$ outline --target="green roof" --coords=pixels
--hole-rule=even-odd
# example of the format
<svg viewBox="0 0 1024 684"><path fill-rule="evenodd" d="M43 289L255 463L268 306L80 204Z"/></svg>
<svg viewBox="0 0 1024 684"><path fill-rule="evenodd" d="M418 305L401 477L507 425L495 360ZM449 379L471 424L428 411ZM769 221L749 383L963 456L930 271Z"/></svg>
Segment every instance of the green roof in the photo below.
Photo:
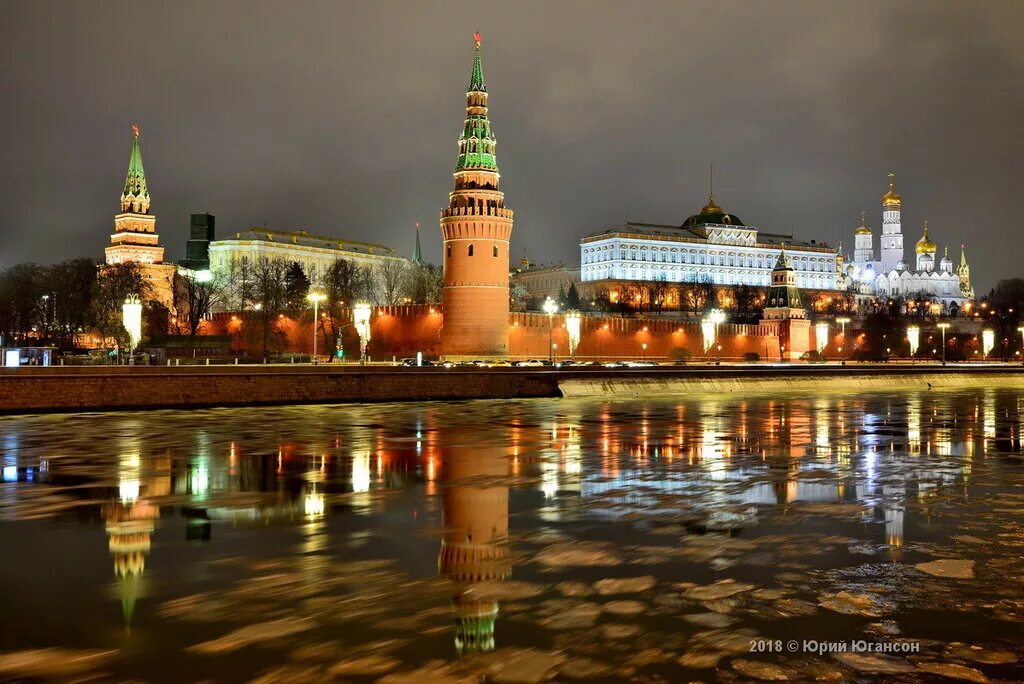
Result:
<svg viewBox="0 0 1024 684"><path fill-rule="evenodd" d="M480 51L479 36L476 34L474 57L469 89L467 96L467 117L459 141L459 154L455 171L477 169L496 172L498 170L495 150L496 144L486 112L486 102L477 93L486 93Z"/></svg>
<svg viewBox="0 0 1024 684"><path fill-rule="evenodd" d="M480 53L480 49L479 34L475 34L475 50L474 59L469 86L470 91L486 92L487 90L484 77Z"/></svg>
<svg viewBox="0 0 1024 684"><path fill-rule="evenodd" d="M137 198L145 198L148 205L149 196L147 182L143 165L140 143L140 132L138 126L133 126L133 134L130 158L122 195L122 199Z"/></svg>

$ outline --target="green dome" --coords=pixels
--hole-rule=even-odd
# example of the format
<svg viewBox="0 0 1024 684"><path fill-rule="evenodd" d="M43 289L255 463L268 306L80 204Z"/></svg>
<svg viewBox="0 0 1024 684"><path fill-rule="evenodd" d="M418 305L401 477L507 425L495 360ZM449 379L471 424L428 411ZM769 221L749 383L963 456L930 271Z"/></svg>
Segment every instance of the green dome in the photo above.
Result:
<svg viewBox="0 0 1024 684"><path fill-rule="evenodd" d="M716 203L713 194L709 199L708 204L704 206L698 214L689 217L683 222L683 227L695 227L704 224L719 224L741 226L746 226L737 216L727 213Z"/></svg>

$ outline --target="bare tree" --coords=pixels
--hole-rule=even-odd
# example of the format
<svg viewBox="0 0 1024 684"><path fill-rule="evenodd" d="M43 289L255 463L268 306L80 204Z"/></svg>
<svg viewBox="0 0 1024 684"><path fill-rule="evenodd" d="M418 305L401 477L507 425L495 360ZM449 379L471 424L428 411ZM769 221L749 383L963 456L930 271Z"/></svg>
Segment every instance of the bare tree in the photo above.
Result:
<svg viewBox="0 0 1024 684"><path fill-rule="evenodd" d="M123 324L123 304L128 296L135 295L147 306L152 307L152 287L143 275L138 264L131 262L105 265L101 268L94 284L94 290L91 303L93 321L96 328L103 337L113 339L119 348L128 347L128 333Z"/></svg>
<svg viewBox="0 0 1024 684"><path fill-rule="evenodd" d="M198 272L187 272L176 274L174 281L174 305L177 315L175 329L180 334L186 334L192 337L196 336L203 320L214 310L223 306L227 298L228 290L225 273Z"/></svg>
<svg viewBox="0 0 1024 684"><path fill-rule="evenodd" d="M368 285L366 278L367 272L350 260L338 259L331 264L324 274L318 286L326 296L322 310L324 314L320 322L320 331L323 335L324 349L335 351L339 348L342 332L351 322L346 319L347 309L366 296Z"/></svg>
<svg viewBox="0 0 1024 684"><path fill-rule="evenodd" d="M705 275L700 275L683 288L683 292L684 298L690 310L695 314L702 312L708 304L714 300L714 286L710 279Z"/></svg>
<svg viewBox="0 0 1024 684"><path fill-rule="evenodd" d="M389 305L397 304L404 294L407 281L406 273L407 269L405 262L397 260L388 260L376 266L372 277L375 293L375 298L378 304Z"/></svg>
<svg viewBox="0 0 1024 684"><path fill-rule="evenodd" d="M443 288L443 274L442 269L431 264L413 264L408 268L406 273L407 283L405 287L407 296L416 304L435 304L440 302Z"/></svg>
<svg viewBox="0 0 1024 684"><path fill-rule="evenodd" d="M287 261L277 258L262 257L253 263L252 274L252 295L255 309L259 310L262 333L262 356L267 358L269 350L271 335L277 333L276 325L280 314L284 311L287 300L287 276L289 265Z"/></svg>

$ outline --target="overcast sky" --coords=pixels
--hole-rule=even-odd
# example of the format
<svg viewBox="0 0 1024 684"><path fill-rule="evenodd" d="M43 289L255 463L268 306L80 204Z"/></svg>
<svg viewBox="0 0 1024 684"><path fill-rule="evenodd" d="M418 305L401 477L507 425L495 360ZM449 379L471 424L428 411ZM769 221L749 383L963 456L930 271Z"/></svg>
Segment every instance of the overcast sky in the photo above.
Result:
<svg viewBox="0 0 1024 684"><path fill-rule="evenodd" d="M384 243L411 254L415 221L422 224L425 255L440 261L439 210L448 203L472 55L472 31L482 31L484 64L506 204L516 211L512 256L578 263L578 238L628 219L677 225L706 202L709 164L715 164L715 194L726 210L761 229L851 246L862 208L877 231L887 172L895 169L908 257L927 217L932 238L955 258L966 241L975 285L984 292L1000 278L1023 275L1024 49L1024 2L655 1L458 3L454 2L57 2L0 0L0 267L27 260L50 262L74 256L103 257L128 162L131 124L138 123L158 231L171 259L183 258L190 212L215 213L219 236L257 225Z"/></svg>

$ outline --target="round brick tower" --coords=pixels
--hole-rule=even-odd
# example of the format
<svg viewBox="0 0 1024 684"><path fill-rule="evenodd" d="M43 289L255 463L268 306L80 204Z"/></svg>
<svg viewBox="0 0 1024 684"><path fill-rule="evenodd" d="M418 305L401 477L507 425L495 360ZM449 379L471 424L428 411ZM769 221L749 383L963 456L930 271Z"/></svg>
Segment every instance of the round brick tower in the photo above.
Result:
<svg viewBox="0 0 1024 684"><path fill-rule="evenodd" d="M474 36L475 53L467 97L466 120L459 142L459 153L449 207L442 210L440 222L444 245L443 311L442 343L445 356L499 356L508 354L509 300L509 242L513 224L513 212L505 207L503 194L499 189L499 175L495 153L496 142L488 118L488 94L484 80L480 52L480 36L477 32Z"/></svg>

